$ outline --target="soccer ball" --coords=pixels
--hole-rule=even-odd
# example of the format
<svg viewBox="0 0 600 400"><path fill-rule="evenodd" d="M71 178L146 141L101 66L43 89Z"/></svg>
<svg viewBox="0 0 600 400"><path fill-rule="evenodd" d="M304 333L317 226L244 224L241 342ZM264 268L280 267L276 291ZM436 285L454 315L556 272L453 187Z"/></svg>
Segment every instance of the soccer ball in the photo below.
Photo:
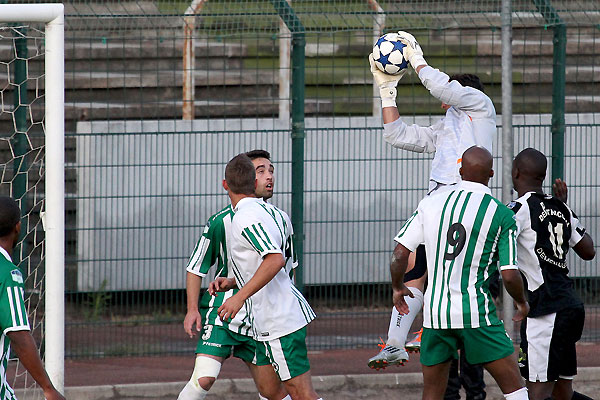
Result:
<svg viewBox="0 0 600 400"><path fill-rule="evenodd" d="M398 35L395 33L389 33L380 37L375 44L373 48L372 55L374 62L378 69L385 73L392 75L396 75L408 67L408 62L404 57L402 51L404 49L405 45L398 40Z"/></svg>

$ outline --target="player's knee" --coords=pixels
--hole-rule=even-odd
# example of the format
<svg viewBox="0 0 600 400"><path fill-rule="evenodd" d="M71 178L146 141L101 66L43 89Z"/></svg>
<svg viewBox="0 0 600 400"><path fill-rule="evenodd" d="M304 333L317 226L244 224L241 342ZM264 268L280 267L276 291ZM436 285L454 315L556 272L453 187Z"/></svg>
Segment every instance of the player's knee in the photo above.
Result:
<svg viewBox="0 0 600 400"><path fill-rule="evenodd" d="M216 379L215 377L201 377L197 379L199 386L203 388L203 389L207 391L210 390Z"/></svg>
<svg viewBox="0 0 600 400"><path fill-rule="evenodd" d="M196 357L194 370L190 379L190 384L197 388L200 388L206 391L210 390L216 379L221 369L221 363L213 358L202 356Z"/></svg>

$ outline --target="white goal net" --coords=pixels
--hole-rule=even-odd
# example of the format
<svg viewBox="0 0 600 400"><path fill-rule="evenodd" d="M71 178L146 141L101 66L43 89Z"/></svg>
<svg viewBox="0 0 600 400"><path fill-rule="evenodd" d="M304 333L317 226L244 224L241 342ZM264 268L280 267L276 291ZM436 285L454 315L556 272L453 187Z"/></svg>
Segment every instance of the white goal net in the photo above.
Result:
<svg viewBox="0 0 600 400"><path fill-rule="evenodd" d="M60 391L64 391L64 60L63 8L61 4L0 5L0 195L13 197L19 204L21 211L21 238L13 253L13 261L21 270L25 278L25 299L31 329L51 379ZM8 382L16 391L19 398L37 399L44 397L19 360L10 361L7 373Z"/></svg>

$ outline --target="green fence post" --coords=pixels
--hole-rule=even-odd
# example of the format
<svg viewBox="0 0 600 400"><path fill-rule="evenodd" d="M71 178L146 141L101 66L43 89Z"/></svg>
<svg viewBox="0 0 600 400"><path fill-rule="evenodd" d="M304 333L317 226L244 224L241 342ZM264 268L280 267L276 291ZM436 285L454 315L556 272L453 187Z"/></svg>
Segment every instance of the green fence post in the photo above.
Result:
<svg viewBox="0 0 600 400"><path fill-rule="evenodd" d="M557 178L564 178L564 144L565 122L565 97L566 75L565 69L566 65L566 26L564 22L548 0L533 0L538 10L543 16L546 23L552 26L553 32L553 76L552 119L551 133L552 133L552 183Z"/></svg>
<svg viewBox="0 0 600 400"><path fill-rule="evenodd" d="M28 55L26 33L26 27L15 29L22 35L15 39L15 44L16 58L14 64L15 68L14 73L14 80L16 87L14 94L14 108L15 134L13 139L14 159L13 164L14 176L12 190L12 197L20 201L20 207L25 216L22 216L22 224L26 227L28 210L27 197L27 171L28 169L26 156L27 152L27 140L26 133L28 128L27 121L28 102L27 89L27 59ZM22 240L27 230L22 228L19 247L13 252L14 264L18 266L21 261L21 254L26 254L25 244Z"/></svg>
<svg viewBox="0 0 600 400"><path fill-rule="evenodd" d="M292 174L292 181L291 218L294 229L295 243L299 266L296 273L296 284L300 291L304 290L303 264L304 222L303 214L304 210L304 150L305 128L304 122L305 76L305 28L286 0L272 0L274 7L292 34L291 66L292 70L291 104Z"/></svg>

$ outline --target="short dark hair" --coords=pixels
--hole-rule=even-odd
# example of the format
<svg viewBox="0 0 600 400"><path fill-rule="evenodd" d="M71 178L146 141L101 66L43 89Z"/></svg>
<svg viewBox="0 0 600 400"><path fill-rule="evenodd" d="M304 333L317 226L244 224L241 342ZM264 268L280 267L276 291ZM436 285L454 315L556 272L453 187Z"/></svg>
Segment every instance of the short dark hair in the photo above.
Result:
<svg viewBox="0 0 600 400"><path fill-rule="evenodd" d="M256 174L254 165L249 157L245 153L241 153L230 160L227 165L225 171L225 179L229 188L233 193L238 194L253 195L255 192L255 188Z"/></svg>
<svg viewBox="0 0 600 400"><path fill-rule="evenodd" d="M21 212L17 202L13 199L5 196L0 196L0 237L4 237L11 233L20 220Z"/></svg>
<svg viewBox="0 0 600 400"><path fill-rule="evenodd" d="M471 74L455 74L450 77L450 81L454 80L458 81L461 85L471 87L479 90L484 93L484 86L480 79L477 75Z"/></svg>
<svg viewBox="0 0 600 400"><path fill-rule="evenodd" d="M256 150L252 150L245 153L251 160L254 160L258 158L264 158L270 161L271 157L271 156L269 152L265 150L259 149L254 149Z"/></svg>

